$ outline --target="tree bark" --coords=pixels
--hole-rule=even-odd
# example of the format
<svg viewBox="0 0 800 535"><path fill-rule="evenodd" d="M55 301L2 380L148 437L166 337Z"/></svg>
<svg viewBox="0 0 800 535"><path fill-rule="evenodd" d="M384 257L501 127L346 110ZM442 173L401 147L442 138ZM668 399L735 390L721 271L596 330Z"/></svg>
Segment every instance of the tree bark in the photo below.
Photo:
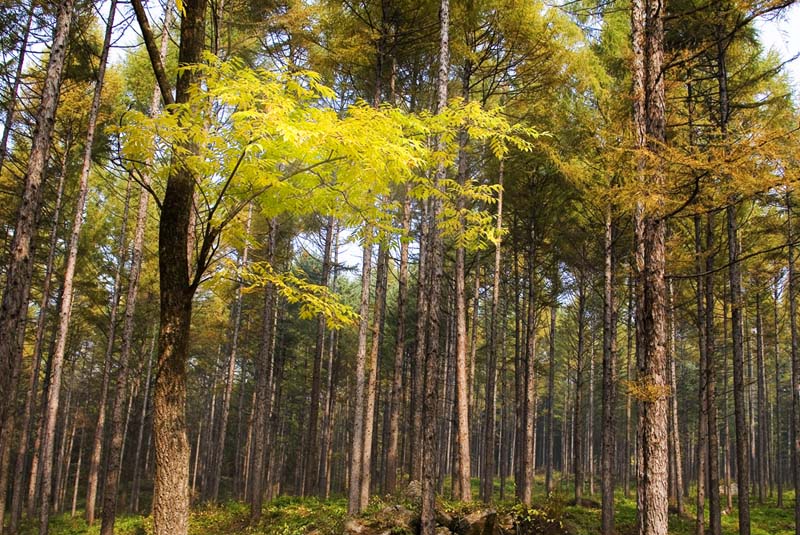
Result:
<svg viewBox="0 0 800 535"><path fill-rule="evenodd" d="M361 481L364 468L363 463L365 404L365 398L367 378L367 344L369 321L369 314L372 243L372 228L368 227L366 233L365 240L362 250L361 294L359 311L360 317L359 324L355 374L354 414L352 440L350 460L348 513L352 515L360 513L362 509L361 494Z"/></svg>
<svg viewBox="0 0 800 535"><path fill-rule="evenodd" d="M706 366L706 400L708 431L708 486L709 508L709 525L712 535L721 535L721 513L719 459L719 437L716 394L717 360L715 356L714 323L714 279L713 275L714 261L714 213L708 213L706 221L706 256L705 269L707 274L704 286L705 292L705 318Z"/></svg>
<svg viewBox="0 0 800 535"><path fill-rule="evenodd" d="M697 485L695 531L696 535L703 535L705 528L705 489L707 480L706 463L708 458L707 439L708 428L707 381L707 373L708 361L706 336L707 332L706 321L707 317L704 308L704 289L705 277L700 275L697 279L696 296L696 316L698 335L699 365L698 420L698 435L696 447L697 469ZM698 213L694 218L695 244L695 268L698 273L702 273L704 264L702 260L703 252L701 242L701 218Z"/></svg>
<svg viewBox="0 0 800 535"><path fill-rule="evenodd" d="M576 504L580 504L583 497L584 480L585 476L584 469L584 425L585 419L583 403L583 361L585 330L585 316L586 300L585 277L582 271L578 274L578 293L577 344L575 390L575 400L573 420L573 460L574 482L574 496Z"/></svg>
<svg viewBox="0 0 800 535"><path fill-rule="evenodd" d="M793 463L793 472L795 495L795 535L800 535L800 488L800 350L798 348L797 307L796 298L795 246L790 244L794 241L791 194L787 192L786 199L789 242L788 269L788 285L790 312L791 351L792 403L792 414L791 429L793 446L790 453Z"/></svg>
<svg viewBox="0 0 800 535"><path fill-rule="evenodd" d="M41 206L42 188L61 85L61 79L70 27L74 8L74 0L64 0L59 3L58 11L39 108L37 112L31 147L13 236L0 309L0 476L0 502L5 503L7 488L8 466L10 458L12 432L15 427L17 388L22 355L22 341L33 267L34 240ZM4 524L5 507L0 507L0 527Z"/></svg>
<svg viewBox="0 0 800 535"><path fill-rule="evenodd" d="M602 488L601 533L610 535L614 533L614 465L616 449L616 413L617 359L616 329L617 317L614 288L615 284L614 270L615 258L614 251L615 227L610 207L608 206L605 217L604 264L603 337L603 422L602 445Z"/></svg>
<svg viewBox="0 0 800 535"><path fill-rule="evenodd" d="M640 280L637 313L638 381L647 394L640 399L638 442L639 453L637 509L639 535L666 535L668 526L668 502L667 401L669 397L666 368L665 241L665 220L658 214L645 212L642 205L637 205L634 223L636 240L636 264ZM657 155L665 138L665 94L662 70L663 58L663 16L665 7L662 0L633 0L632 5L633 80L635 141L637 148ZM640 157L638 164L639 177L643 187L660 187L664 180L664 171L662 167L648 168L646 158Z"/></svg>
<svg viewBox="0 0 800 535"><path fill-rule="evenodd" d="M27 10L27 18L23 27L16 67L14 77L9 93L8 101L6 105L5 121L5 125L0 143L0 173L4 166L7 155L8 143L15 118L18 95L19 90L22 80L24 67L35 7L36 3L31 1Z"/></svg>

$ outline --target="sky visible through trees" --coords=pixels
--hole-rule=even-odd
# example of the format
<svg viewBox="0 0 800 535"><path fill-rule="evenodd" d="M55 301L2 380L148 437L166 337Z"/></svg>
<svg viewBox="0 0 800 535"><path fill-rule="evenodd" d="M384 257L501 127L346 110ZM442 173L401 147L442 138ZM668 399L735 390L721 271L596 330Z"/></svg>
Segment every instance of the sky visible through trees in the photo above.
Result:
<svg viewBox="0 0 800 535"><path fill-rule="evenodd" d="M800 535L800 334L798 328L800 8L791 0L659 0L542 2L538 0L104 0L0 2L0 433L0 534L115 534L445 535L681 534Z"/></svg>

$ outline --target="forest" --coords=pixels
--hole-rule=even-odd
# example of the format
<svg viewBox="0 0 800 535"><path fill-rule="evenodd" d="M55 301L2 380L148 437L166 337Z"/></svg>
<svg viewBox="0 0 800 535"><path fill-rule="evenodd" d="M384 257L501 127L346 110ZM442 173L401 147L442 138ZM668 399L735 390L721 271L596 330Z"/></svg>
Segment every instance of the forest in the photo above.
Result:
<svg viewBox="0 0 800 535"><path fill-rule="evenodd" d="M798 8L785 0L0 0L0 292L0 535L339 535L800 535L800 352L796 252L800 243L800 93L791 58L767 45L760 30Z"/></svg>

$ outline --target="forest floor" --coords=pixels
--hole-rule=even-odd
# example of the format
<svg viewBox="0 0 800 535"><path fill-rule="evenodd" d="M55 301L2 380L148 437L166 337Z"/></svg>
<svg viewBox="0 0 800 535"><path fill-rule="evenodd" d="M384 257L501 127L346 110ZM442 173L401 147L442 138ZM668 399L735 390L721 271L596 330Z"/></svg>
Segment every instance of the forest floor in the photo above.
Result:
<svg viewBox="0 0 800 535"><path fill-rule="evenodd" d="M247 504L231 501L221 505L197 507L191 512L189 535L338 535L344 533L347 516L347 500L340 497L325 500L313 498L281 497L265 504L261 523L255 526L248 526L249 510ZM599 495L589 498L583 506L570 505L568 495L556 492L549 498L542 493L537 495L533 515L511 501L495 503L492 507L499 512L526 518L560 528L554 530L538 528L526 530L526 534L599 535L600 518ZM763 505L751 500L751 535L794 535L793 503L794 495L790 490L784 494L784 506L778 508L774 497L767 499ZM89 528L79 511L74 518L68 513L55 516L51 522L50 535L91 535L99 533L99 522ZM635 497L626 498L621 492L617 495L615 516L618 535L634 535L636 531L636 506ZM152 533L152 518L138 515L123 515L117 519L116 535L148 535ZM691 499L687 499L685 516L670 514L670 535L693 535L695 509ZM401 498L383 498L373 497L368 510L362 515L365 522L377 517L390 506L397 505L413 508L412 504ZM457 502L440 499L439 508L454 517L485 508L484 504ZM724 535L734 535L739 531L736 509L722 516ZM23 526L21 535L32 535L36 533L35 522ZM401 530L391 529L392 535L402 535Z"/></svg>

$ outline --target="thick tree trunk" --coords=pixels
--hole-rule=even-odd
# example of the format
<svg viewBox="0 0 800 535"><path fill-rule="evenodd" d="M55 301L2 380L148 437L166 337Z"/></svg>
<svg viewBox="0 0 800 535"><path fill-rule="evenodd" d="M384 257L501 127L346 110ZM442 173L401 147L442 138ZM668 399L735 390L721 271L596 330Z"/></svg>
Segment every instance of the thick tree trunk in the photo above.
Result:
<svg viewBox="0 0 800 535"><path fill-rule="evenodd" d="M639 204L635 214L636 260L640 292L637 309L637 321L638 381L648 394L640 399L638 442L639 453L637 502L639 535L666 535L668 526L668 494L667 409L669 395L666 368L666 351L665 220L658 214L646 213ZM663 59L663 18L665 7L662 0L632 0L632 18L634 121L637 148L657 154L665 138L665 95L662 69ZM649 186L660 187L664 180L664 171L661 167L648 168L648 161L642 156L638 163L639 176L643 189Z"/></svg>
<svg viewBox="0 0 800 535"><path fill-rule="evenodd" d="M15 427L17 387L22 355L23 330L25 321L33 267L34 240L41 206L43 179L51 142L61 85L61 78L74 6L74 0L64 0L59 3L58 11L39 108L37 112L31 147L13 236L0 309L0 503L5 503L7 490L8 465L10 458L12 432ZM3 526L5 507L0 507L0 526Z"/></svg>
<svg viewBox="0 0 800 535"><path fill-rule="evenodd" d="M367 385L367 344L369 321L370 284L372 264L372 227L367 227L362 253L361 295L359 311L360 315L356 359L353 428L350 461L348 513L352 515L360 513L362 509L361 494L361 482L364 468L363 463L365 404L365 397Z"/></svg>
<svg viewBox="0 0 800 535"><path fill-rule="evenodd" d="M617 358L616 329L617 317L614 288L615 282L614 266L615 262L614 248L615 228L610 206L606 211L604 250L604 290L603 313L603 418L602 447L602 494L601 533L610 535L614 533L614 465L616 449L616 414Z"/></svg>
<svg viewBox="0 0 800 535"><path fill-rule="evenodd" d="M434 197L430 202L428 249L428 279L427 336L425 356L425 378L424 397L422 407L423 431L422 450L422 498L420 524L420 535L434 535L436 527L435 517L436 471L435 461L437 449L436 432L436 411L438 398L439 376L440 295L443 276L443 240L436 221L440 211L440 201ZM436 114L444 112L447 102L447 86L450 63L449 35L450 17L450 0L441 0L439 12L440 35L436 92ZM440 164L436 171L433 187L438 189L446 175L444 165ZM437 139L437 145L441 146L441 141Z"/></svg>
<svg viewBox="0 0 800 535"><path fill-rule="evenodd" d="M714 245L713 232L714 218L713 213L708 213L706 223L706 260L705 264L706 278L704 286L705 292L705 318L706 366L706 399L708 434L708 486L709 508L709 525L712 535L721 535L720 475L719 470L719 437L716 394L717 360L715 356L714 323L714 280L712 271L714 267Z"/></svg>

